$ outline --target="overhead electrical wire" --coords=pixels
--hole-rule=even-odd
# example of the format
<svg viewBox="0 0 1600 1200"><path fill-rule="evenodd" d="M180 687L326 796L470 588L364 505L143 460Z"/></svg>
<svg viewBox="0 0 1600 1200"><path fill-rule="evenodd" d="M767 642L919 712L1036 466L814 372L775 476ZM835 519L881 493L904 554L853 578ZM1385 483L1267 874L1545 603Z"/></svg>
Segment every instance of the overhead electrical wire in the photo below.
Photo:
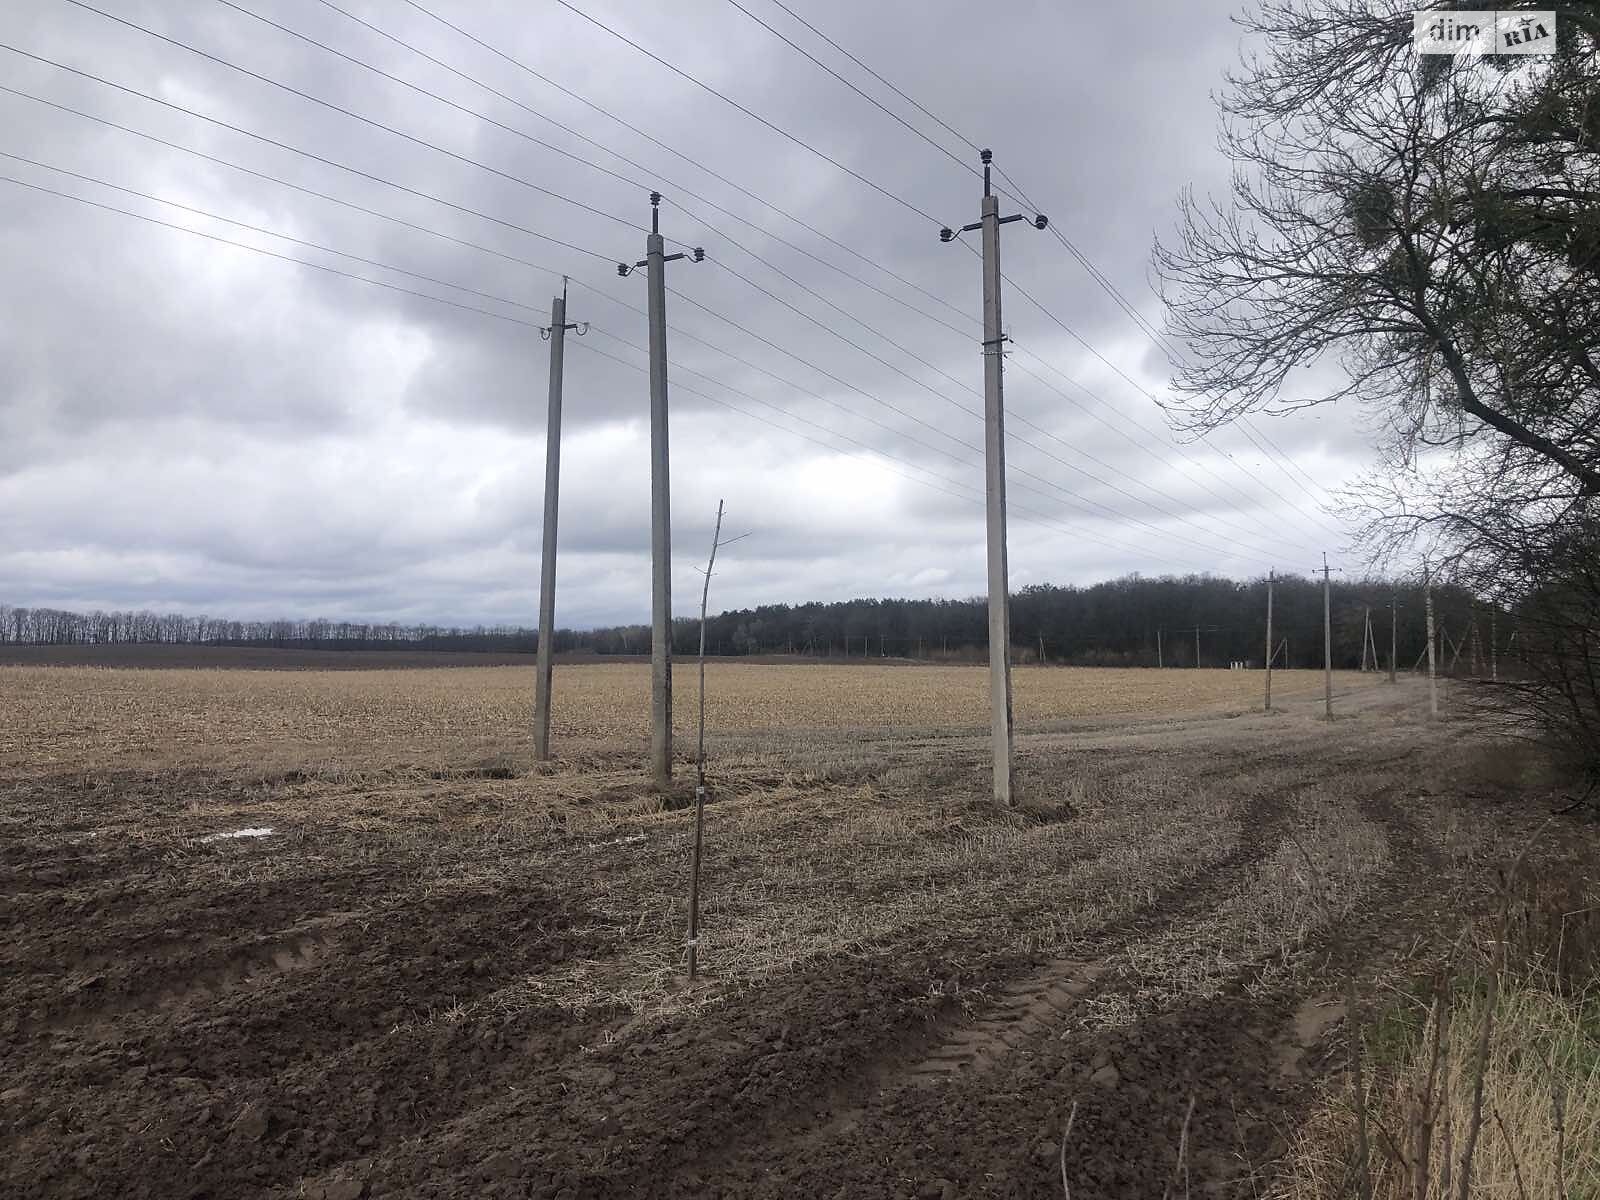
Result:
<svg viewBox="0 0 1600 1200"><path fill-rule="evenodd" d="M1106 292L1126 315L1175 363L1179 361L1179 354L1162 333L1149 323L1116 286L1060 228L1058 223L1048 227L1052 234L1082 266L1094 282ZM897 95L973 150L977 150L977 145L934 114L861 60L778 0L772 0L776 5L852 62L889 88ZM908 124L875 98L828 66L815 56L747 9L737 0L727 1L804 57L820 67L853 91L911 128ZM1310 480L1266 433L1250 427L1267 446L1262 450L1272 462L1276 453L1278 461L1273 462L1283 474L1290 474L1289 468L1297 470L1303 478ZM1041 210L998 164L994 172L1015 194L1014 199L1036 212ZM1321 509L1326 503L1312 495L1299 481L1291 477L1292 481ZM939 145L921 131L912 129L918 136L933 144ZM1085 348L1111 366L1095 349L1084 342ZM938 146L944 153L959 162L958 158L945 147ZM1324 524L1325 528L1339 537L1344 535ZM1036 301L1036 305L1048 315L1053 316ZM1240 422L1248 426L1248 418ZM1129 379L1131 386L1140 387ZM1280 501L1288 503L1280 494ZM1320 518L1312 518L1322 525Z"/></svg>
<svg viewBox="0 0 1600 1200"><path fill-rule="evenodd" d="M430 202L478 217L610 264L615 263L615 256L598 252L508 221L483 214L457 203L384 177L314 153L140 90L0 42L0 48L89 80L310 160ZM216 162L222 161L98 116L0 83L0 91L86 118ZM249 170L232 164L238 170Z"/></svg>
<svg viewBox="0 0 1600 1200"><path fill-rule="evenodd" d="M163 228L183 233L283 262L476 314L503 322L534 329L541 327L536 322L402 286L278 252L147 215L10 176L0 174L0 181ZM958 481L954 481L877 449L850 436L784 410L706 376L700 376L747 399L773 408L796 422L816 428L828 434L863 447L869 453L893 463L899 463L961 487ZM403 268L324 247L272 231L210 214L182 205L174 205L209 217L285 239L412 277L427 279L440 285L480 295L488 295L464 286L423 276ZM1122 549L1117 543L1101 537L1090 531L1064 525L1047 514L1038 513L1020 506L1013 506L1029 520L1081 538L1101 543L1111 549ZM833 452L839 452L838 448L749 412L718 398L678 383L676 388L795 436L805 437ZM891 468L894 472L913 482L932 487L960 499L969 499L982 503L981 495L975 493L968 495L950 491L926 479ZM587 346L582 348L642 372L647 369ZM502 297L489 297L496 302L527 308L532 306ZM644 348L621 338L616 340L647 354ZM101 182L63 169L63 173L92 182ZM37 165L22 156L6 154L7 157ZM174 203L166 200L157 200L161 203ZM590 327L593 332L606 332ZM120 189L135 194L132 189ZM103 184L114 188L119 185Z"/></svg>
<svg viewBox="0 0 1600 1200"><path fill-rule="evenodd" d="M587 143L595 146L604 152L612 155L620 160L625 162L639 170L644 170L648 171L648 168L600 143L576 130L559 122L554 121L546 115L534 109L486 83L480 79L449 64L444 62L435 56L430 54L416 46L399 38L391 33L360 17L353 14L333 3L332 0L319 0L324 6L335 12L340 14L392 42L406 49L432 63L446 70L459 77L471 82L477 86L527 112L531 115L533 115L549 122L557 127L562 129L570 134L579 138ZM482 119L495 126L517 135L517 136L526 138L547 149L551 149L558 153L560 153L572 158L576 161L580 162L615 178L621 178L614 173L592 162L592 161L573 154L571 152L558 147L554 147L549 144L539 139L534 138L522 131L506 125L491 117L474 110L468 109L461 105L453 101L448 100L438 96L434 93L411 82L403 79L388 72L384 71L380 68L375 67L341 51L336 50L319 41L308 36L288 28L252 12L229 0L218 0L218 2L223 4L230 8L243 14L264 22L289 34L318 47L328 52L353 63L356 65L361 66L376 73L421 93L432 97L448 105L461 111L468 112ZM526 71L541 81L546 83L551 86L555 87L560 91L601 112L612 119L617 121L625 127L647 138L653 143L674 154L685 159L701 169L706 171L715 177L725 182L739 190L743 193L759 200L759 197L755 197L750 192L722 176L710 171L710 169L692 159L688 159L687 157L680 154L671 147L647 134L617 117L608 111L593 104L585 98L555 82L548 77L540 73L535 71L523 64L507 55L501 51L441 17L429 10L424 6L411 0L406 0L406 2L411 4L414 8L456 32L460 35L470 40L502 58ZM1095 265L1062 233L1058 227L1051 227L1055 235L1062 243L1081 263L1084 267L1091 275L1118 303L1129 316L1145 331L1152 336L1159 339L1160 337L1159 333L1153 329L1137 310L1133 308L1122 294L1109 279L1101 273ZM828 72L841 82L876 105L891 116L895 116L897 120L901 119L880 103L874 98L862 91L849 81L817 59L784 35L746 9L735 0L728 0L732 3L753 20L760 24L793 48L798 52L804 55L809 59ZM733 219L738 220L742 223L757 229L767 236L772 237L800 253L804 254L809 257L836 271L841 270L834 265L802 248L797 246L793 243L774 234L762 227L756 225L748 220L729 210L702 196L698 196L688 189L683 189L684 193L705 204L719 212ZM701 220L702 224L705 224L725 240L733 244L752 257L762 262L770 268L782 275L791 282L795 284L814 296L816 296L820 299L826 299L821 297L812 289L801 283L791 275L779 268L769 260L739 243L724 231L718 230L703 218L694 213L691 208L680 203L678 207L682 208L692 216L697 216L697 219ZM898 89L887 83L887 81L883 81L881 76L879 76L858 59L844 51L834 42L819 33L819 36L823 36L824 40L827 41L837 49L841 49L851 60L861 66L883 82L898 94L934 120L953 134L970 145L973 144L967 139L958 134L946 124L935 117L924 108L911 99ZM842 272L850 279L856 282L868 287L872 290L893 300L899 303L906 304L906 302L885 292L859 277L846 272ZM950 326L948 322L944 322L940 318L934 317L923 310L913 305L906 305L915 312L929 319L935 320L949 328L953 329L956 327ZM1019 422L1027 425L1032 428L1048 435L1049 431L1043 429L1039 426L1022 418L1016 418ZM939 148L948 156L950 157L960 165L966 165L960 163L960 159L953 155L946 149L941 146ZM932 141L932 139L927 139L925 134L923 134L907 124L907 128L913 128L913 132L917 132L917 134L934 145L938 147L938 143ZM624 41L628 41L630 45L633 45L643 53L650 54L650 52L627 39L623 38ZM1269 529L1264 529L1269 537L1277 538L1283 536ZM887 268L869 259L865 259L881 270L883 270L892 275L892 272L887 272ZM797 17L801 22L814 32L817 32L814 27L802 19ZM1005 175L1004 170L997 172L1010 183L1009 177ZM721 98L728 99L727 97L723 97L721 93L708 88ZM1099 356L1097 351L1094 351L1092 347L1088 347L1095 353L1110 365L1109 360L1104 360L1103 356ZM737 107L742 107L730 99L728 102L733 104ZM1214 514L1204 514L1213 519L1217 519ZM794 220L803 225L803 222L798 222L797 218L790 216L789 219ZM785 8L785 12L790 12L791 17L796 15L791 11ZM615 33L609 27L605 27L607 32ZM904 352L910 353L903 348L897 345L897 349L901 349ZM781 212L783 210L774 209L774 211L778 211L782 215L789 216ZM1031 204L1031 201L1027 201L1025 195L1022 201ZM1212 490L1202 485L1206 491L1210 492ZM1048 313L1048 310L1043 310L1041 305L1041 311L1046 311L1047 315L1054 315ZM1203 468L1203 464L1194 464ZM1021 192L1021 188L1016 188L1016 191ZM1123 375L1123 379L1127 379L1127 375ZM1282 496L1278 496L1279 500L1283 500ZM831 303L837 303L832 301L824 301ZM679 71L680 74L686 74L686 73ZM670 67L672 64L664 64ZM906 124L903 120L901 124ZM1191 458L1190 462L1195 462ZM861 256L858 253L858 257L865 257ZM588 14L579 14L587 16ZM679 70L674 67L673 70ZM969 166L965 169L971 169ZM759 201L765 204L765 201ZM834 242L837 245L841 243ZM885 336L880 333L879 336ZM1138 386L1136 383L1132 386ZM1010 185L1015 188L1014 184ZM780 3L779 7L783 7ZM913 357L921 357L913 355ZM1150 394L1145 392L1147 396ZM1315 497L1311 498L1315 501ZM680 185L672 185L675 186L682 186ZM651 57L655 57L653 54ZM1298 487L1298 481L1296 481ZM831 237L829 240L832 241ZM1129 382L1132 383L1131 379Z"/></svg>
<svg viewBox="0 0 1600 1200"><path fill-rule="evenodd" d="M464 155L261 73L255 71L179 39L173 38L128 19L107 12L83 0L64 0L64 2L244 75L387 133L581 210L640 232L648 232L647 228L632 220L595 207L469 156Z"/></svg>
<svg viewBox="0 0 1600 1200"><path fill-rule="evenodd" d="M531 187L537 190L574 204L579 207L627 225L637 229L641 227L635 226L624 218L620 218L610 214L604 213L580 202L574 201L569 198L532 184L525 180L517 179L517 177L507 175L496 168L472 159L469 159L454 152L422 139L415 138L414 136L407 134L403 131L397 130L393 127L366 117L361 114L357 113L314 96L301 90L282 83L269 77L239 66L220 57L183 42L177 39L169 38L165 36L138 24L110 14L87 3L83 0L67 0L76 6L137 30L160 40L195 53L204 58L235 70L250 77L283 89L303 98L330 108L343 114L381 129L431 149L462 161L489 171L496 174L502 175ZM350 56L342 54L342 52L334 51L314 39L310 39L296 32L260 16L240 7L229 0L219 0L228 7L244 14L244 15L251 16L285 32L328 50L332 53L338 54L340 57L345 58L352 62L365 67L394 80L425 94L441 102L464 111L472 112L443 97L398 78L362 62ZM1097 482L1109 487L1137 503L1145 504L1172 517L1181 521L1186 520L1168 510L1162 509L1160 505L1155 505L1150 502L1140 497L1136 497L1113 484L1109 484L1105 481L1100 479L1089 472L1084 471L1083 469L1056 456L1047 451L1042 450L1042 448L1029 446L1064 466ZM964 409L966 411L973 412L973 415L981 415L954 401L950 400L934 389L929 388L925 383L906 373L872 352L852 342L858 350L868 354L877 361L895 371L905 377L912 382L930 391L930 394L934 395ZM80 72L73 68L67 67L63 64L55 63L35 55L29 55L24 51L17 51L30 57L38 59L41 61L50 62L51 64L95 80L113 87L126 91L131 91L157 103L167 103L158 99L136 91L132 89L123 88L122 86L89 74L85 72ZM1046 479L1031 472L1022 472L1038 479L1045 484L1058 490L1070 496L1088 503L1097 503L1078 496L1074 493L1051 480ZM473 112L473 115L481 117L500 127L523 137L528 137L529 135L505 125L481 114ZM578 161L584 162L588 165L608 174L625 182L633 183L634 181L628 180L624 177L617 174L586 160L579 158ZM788 307L804 316L809 320L814 320L814 318L810 318L808 314L804 314L803 310L797 309L765 289L761 288L764 293L778 302L784 304ZM912 357L918 357L904 347L900 346L891 339L879 332L879 336L883 337L898 349L905 353L912 355ZM272 139L263 139L281 147L299 153L306 153L293 147L290 147L285 144L276 142ZM529 138L546 148L554 150L560 153L569 153L547 143ZM1133 518L1124 514L1118 514L1138 523L1144 524L1149 528L1158 533L1164 532L1153 526L1149 526L1148 523L1139 522L1137 518ZM195 113L191 110L181 109L181 106L174 106L169 104L168 107L179 107L181 111L185 111L206 120L215 120L202 114ZM331 160L322 159L318 156L310 155L310 157L316 158L320 161L327 162L331 165L339 166L343 167L343 164L332 163ZM260 136L252 133L251 131L243 130L233 126L227 126L239 131L249 136ZM804 287L785 272L780 269L780 273L799 286ZM595 257L605 257L594 252L593 251L582 251ZM759 288L761 285L755 284L746 277L740 276ZM810 291L813 296L818 294L808 288L804 289ZM7 46L6 48L15 51L17 48ZM1040 429L1043 433L1049 434L1049 431ZM894 409L904 415L903 410ZM1105 508L1108 506L1096 505L1099 507ZM1115 512L1108 507L1107 511ZM358 174L366 174L362 172L355 172ZM445 283L444 286L454 286ZM569 247L576 249L582 249L577 247ZM931 364L924 363L924 365L931 366ZM371 176L366 176L369 178L376 178ZM544 236L536 234L533 236ZM648 51L641 51L648 54ZM769 263L767 265L772 266L774 265ZM819 299L826 299L819 296ZM952 378L946 375L947 379ZM761 256L757 255L755 257L759 258ZM463 289L469 291L473 289ZM917 361L922 361L919 357ZM959 387L959 381L952 381L957 382ZM226 125L226 123L217 123ZM565 245L567 243L558 243ZM1035 425L1034 428L1040 428ZM761 261L766 262L763 258ZM227 218L219 218L224 220ZM556 239L548 239L553 241ZM922 314L926 316L930 314ZM942 371L938 373L944 374ZM310 243L305 244L315 245ZM737 103L730 101L730 103ZM892 408L894 406L887 406Z"/></svg>
<svg viewBox="0 0 1600 1200"><path fill-rule="evenodd" d="M1040 447L1030 447L1061 465L1074 472L1101 484L1104 486L1108 486L1113 490L1133 500L1138 503L1142 503L1163 514L1186 523L1188 519L1180 516L1166 509L1161 506L1134 496L1113 484L1107 484L1106 481L1100 479L1091 472L1086 471L1075 464L1070 463L1056 455ZM867 354L876 361L888 368L896 372L914 384L927 389L933 395L957 406L968 412L972 415L981 419L981 415L978 411L967 407L949 399L934 389L928 388L926 384L922 381L917 379L913 376L897 367L883 358L850 339L846 338L844 340L863 353ZM818 325L836 336L840 336L837 331L827 326L823 325L808 314L778 297L773 293L736 271L731 272L743 279L749 284L759 290L765 295L807 319ZM1038 480L1044 483L1078 499L1084 499L1067 489L1043 476L1039 475L1035 472L1029 471L1025 468L1018 468L1018 470L1030 477ZM921 421L905 411L878 399L875 397L871 397L877 402L887 407L901 415L917 421L922 424L935 431L940 433L944 436L949 437L949 434L926 422ZM895 342L880 331L873 330L879 335L902 352L914 357L918 357L904 347ZM455 108L462 108L462 106L457 105L440 97L433 93L425 91L427 89L417 89L424 92L428 95ZM101 11L95 8L91 5L85 4L83 0L69 0L69 2L88 9L97 13ZM254 78L263 79L269 82L276 82L267 77L259 75L258 73L248 71L241 68L235 68L240 70L244 73ZM184 48L194 50L195 48L187 45L187 43L180 43L173 39L169 39L162 35L153 35L160 38L160 40L172 42L174 44L183 46ZM247 10L243 9L227 0L219 0L228 7L237 11L250 15ZM223 62L224 65L232 66L234 65L223 60L217 59L203 51L195 51L205 57L218 61ZM285 29L287 27L279 26L276 22L266 21L266 23L293 35L294 31ZM271 139L267 139L274 142L273 144L281 146L285 148L299 152L297 148L287 146L286 144L277 142ZM979 449L970 443L966 443L960 442L960 439L954 439L966 447L972 449ZM793 277L784 272L779 269L781 274L792 281L798 283ZM347 113L350 111L341 107L335 106L339 111ZM297 89L290 89L298 95L306 95ZM355 62L359 65L366 65L357 60L351 58L350 61ZM312 156L318 157L318 161L331 162L331 160L320 159L320 156ZM150 32L138 26L133 26L144 32ZM449 154L454 153L444 149L443 152ZM586 252L598 257L603 257L591 252ZM1156 530L1156 527L1147 525L1147 527ZM958 381L951 380L960 386ZM1042 428L1037 426L1031 426L1037 429ZM199 115L204 119L203 114L194 114ZM501 128L511 128L502 125ZM723 263L725 269L732 269L727 267ZM349 58L341 54L338 56ZM388 74L380 71L379 74ZM473 112L468 110L463 109L463 111ZM475 116L481 115L474 112ZM442 150L442 148L434 147L434 148ZM492 121L492 118L484 118L487 119ZM320 46L322 43L315 43ZM382 126L385 129L390 127ZM826 298L818 297L821 300ZM952 378L946 375L947 379ZM432 142L427 144L432 146ZM813 291L812 295L817 295ZM917 361L922 361L919 357ZM543 146L548 144L541 143ZM265 21L264 17L260 19ZM112 86L121 86L112 84ZM1095 503L1091 501L1084 502ZM773 266L770 262L768 265ZM519 133L521 131L513 131ZM120 21L121 18L116 19ZM297 34L294 36L301 36ZM805 285L798 285L803 287ZM1136 520L1136 518L1129 518ZM498 122L492 122L498 124ZM243 131L248 133L249 131ZM761 256L755 256L759 258ZM811 289L805 289L809 291ZM1030 421L1028 424L1032 424ZM1043 432L1049 432L1040 430Z"/></svg>
<svg viewBox="0 0 1600 1200"><path fill-rule="evenodd" d="M715 170L699 160L682 152L604 107L553 79L441 15L418 0L401 1L457 35L657 147L838 249L881 272L886 276L970 321L971 314L951 304L944 298L901 275L885 265ZM317 1L410 49L385 32L338 7L329 0ZM834 264L818 259L824 265L848 275Z"/></svg>
<svg viewBox="0 0 1600 1200"><path fill-rule="evenodd" d="M562 6L613 37L621 41L690 83L723 101L770 130L826 162L909 211L938 227L942 227L945 223L908 200L857 171L756 112L687 71L679 67L591 15L568 0L555 0Z"/></svg>

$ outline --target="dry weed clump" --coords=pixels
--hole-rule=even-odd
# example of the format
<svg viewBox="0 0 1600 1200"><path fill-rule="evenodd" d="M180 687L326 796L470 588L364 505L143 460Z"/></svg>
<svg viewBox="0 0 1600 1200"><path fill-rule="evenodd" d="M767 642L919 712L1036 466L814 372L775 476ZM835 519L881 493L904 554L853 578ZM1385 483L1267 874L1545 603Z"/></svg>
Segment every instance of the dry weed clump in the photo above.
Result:
<svg viewBox="0 0 1600 1200"><path fill-rule="evenodd" d="M1470 928L1473 958L1463 963L1453 955L1424 995L1405 998L1360 1032L1375 1077L1364 1098L1346 1091L1326 1099L1298 1135L1277 1194L1285 1200L1329 1200L1362 1192L1380 1200L1465 1200L1470 1197L1577 1200L1600 1197L1600 953L1600 896L1552 888L1536 880L1504 889L1498 917ZM1369 1131L1365 1173L1360 1149L1362 1117Z"/></svg>
<svg viewBox="0 0 1600 1200"><path fill-rule="evenodd" d="M1600 1196L1600 992L1575 999L1562 994L1551 979L1535 971L1498 988L1491 1010L1480 977L1458 978L1447 1004L1427 1017L1395 1060L1377 1063L1380 1075L1369 1098L1369 1120L1375 1132L1372 1154L1372 1195L1378 1200L1458 1200L1463 1144L1473 1124L1478 1061L1475 1042L1487 1015L1492 1014L1480 1132L1474 1152L1469 1195L1509 1200L1544 1197L1577 1200ZM1324 1105L1300 1133L1280 1195L1293 1200L1328 1200L1353 1195L1352 1149L1356 1141L1356 1112L1348 1097ZM1415 1134L1421 1097L1433 1096L1425 1155L1418 1154Z"/></svg>

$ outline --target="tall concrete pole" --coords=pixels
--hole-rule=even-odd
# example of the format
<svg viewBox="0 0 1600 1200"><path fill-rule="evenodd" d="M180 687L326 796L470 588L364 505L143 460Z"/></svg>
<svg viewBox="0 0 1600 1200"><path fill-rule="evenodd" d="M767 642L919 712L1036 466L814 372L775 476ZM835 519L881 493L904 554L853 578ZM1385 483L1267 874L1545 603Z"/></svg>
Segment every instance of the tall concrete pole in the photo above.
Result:
<svg viewBox="0 0 1600 1200"><path fill-rule="evenodd" d="M1324 553L1324 639L1325 661L1325 706L1326 718L1331 721L1333 717L1333 695L1331 653L1331 595L1330 570Z"/></svg>
<svg viewBox="0 0 1600 1200"><path fill-rule="evenodd" d="M999 226L1024 218L1019 214L1001 218L991 184L992 152L981 150L984 188L979 222L962 227L961 233L982 231L982 289L984 316L986 513L991 708L994 798L1004 806L1012 803L1013 722L1010 665L1010 629L1007 551L1005 445L1003 389L1003 333L999 244ZM939 232L941 241L950 242L959 235L947 227ZM1042 215L1033 218L1034 227L1043 230L1048 223Z"/></svg>
<svg viewBox="0 0 1600 1200"><path fill-rule="evenodd" d="M550 758L549 736L550 732L559 487L561 420L565 330L578 327L565 323L566 282L563 278L563 293L553 300L551 325L543 332L550 340L550 354L543 529L541 552L541 582L539 628L537 651L535 716L535 758L542 761Z"/></svg>
<svg viewBox="0 0 1600 1200"><path fill-rule="evenodd" d="M660 234L658 196L652 194L652 231L647 238L647 269L649 348L652 546L652 726L651 759L655 782L662 787L670 783L672 772L671 536L670 531L669 435L664 263L664 240Z"/></svg>
<svg viewBox="0 0 1600 1200"><path fill-rule="evenodd" d="M1003 346L998 198L989 192L988 164L986 160L982 220L985 399L985 456L987 511L987 578L989 597L989 641L994 800L1003 805L1012 804L1013 715L1010 664L1010 633L1003 386Z"/></svg>
<svg viewBox="0 0 1600 1200"><path fill-rule="evenodd" d="M652 583L652 676L651 699L652 730L651 753L653 777L659 787L669 786L672 775L672 633L668 391L664 264L688 257L685 253L664 254L664 240L659 230L660 192L651 192L651 232L647 235L646 258L631 265L619 262L618 271L623 277L640 268L647 270L651 419ZM692 251L693 262L704 260L704 250L697 247Z"/></svg>
<svg viewBox="0 0 1600 1200"><path fill-rule="evenodd" d="M1272 661L1274 649L1272 624L1273 618L1273 596L1274 572L1269 571L1267 596L1266 633L1265 692L1264 712L1271 712Z"/></svg>

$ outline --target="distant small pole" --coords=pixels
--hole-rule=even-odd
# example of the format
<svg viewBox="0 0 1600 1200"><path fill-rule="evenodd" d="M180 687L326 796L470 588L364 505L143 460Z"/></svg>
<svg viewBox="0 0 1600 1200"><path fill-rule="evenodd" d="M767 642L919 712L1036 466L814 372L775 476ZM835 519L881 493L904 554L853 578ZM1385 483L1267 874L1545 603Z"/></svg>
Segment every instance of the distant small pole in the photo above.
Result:
<svg viewBox="0 0 1600 1200"><path fill-rule="evenodd" d="M1391 648L1388 677L1390 684L1395 684L1397 680L1396 662L1397 658L1397 594L1392 591L1390 604L1391 614Z"/></svg>
<svg viewBox="0 0 1600 1200"><path fill-rule="evenodd" d="M1273 641L1273 598L1274 572L1269 571L1267 594L1266 633L1265 693L1264 711L1271 712L1272 662L1275 648Z"/></svg>
<svg viewBox="0 0 1600 1200"><path fill-rule="evenodd" d="M1324 577L1324 639L1325 661L1325 704L1326 718L1331 721L1333 717L1333 696L1331 650L1331 576L1325 553L1323 571Z"/></svg>
<svg viewBox="0 0 1600 1200"><path fill-rule="evenodd" d="M687 972L690 980L695 979L697 972L699 882L702 851L704 807L706 793L704 772L705 752L705 640L709 586L719 543L724 503L720 499L713 542L703 585L700 626L698 671L699 677L697 763L696 775L694 840L692 852L687 949Z"/></svg>
<svg viewBox="0 0 1600 1200"><path fill-rule="evenodd" d="M1196 669L1200 668L1201 663L1200 658L1201 654L1200 647L1200 636L1201 630L1197 624L1195 631L1195 635Z"/></svg>
<svg viewBox="0 0 1600 1200"><path fill-rule="evenodd" d="M1038 637L1039 650L1038 657L1039 664L1043 665L1045 661L1045 656L1044 639L1041 632Z"/></svg>
<svg viewBox="0 0 1600 1200"><path fill-rule="evenodd" d="M1492 681L1497 683L1498 679L1497 625L1497 611L1491 606L1490 619L1491 631L1489 649Z"/></svg>
<svg viewBox="0 0 1600 1200"><path fill-rule="evenodd" d="M1158 668L1164 668L1162 639L1163 635L1163 630L1158 626L1157 634Z"/></svg>
<svg viewBox="0 0 1600 1200"><path fill-rule="evenodd" d="M1430 718L1437 718L1438 713L1437 675L1434 607L1431 588L1431 576L1425 563L1424 571L1426 628L1430 708Z"/></svg>
<svg viewBox="0 0 1600 1200"><path fill-rule="evenodd" d="M564 276L562 294L553 299L551 326L540 331L550 342L543 527L541 554L540 619L536 658L535 739L535 759L544 762L551 757L549 743L551 712L559 489L562 394L565 332L570 329L583 333L588 327L566 323L565 316L567 282Z"/></svg>

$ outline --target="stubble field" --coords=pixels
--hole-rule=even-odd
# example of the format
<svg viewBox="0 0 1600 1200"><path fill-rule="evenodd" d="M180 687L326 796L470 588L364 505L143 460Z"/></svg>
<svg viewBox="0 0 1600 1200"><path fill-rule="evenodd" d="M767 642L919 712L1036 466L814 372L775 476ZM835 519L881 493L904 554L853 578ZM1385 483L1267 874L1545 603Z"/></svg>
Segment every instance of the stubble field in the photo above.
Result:
<svg viewBox="0 0 1600 1200"><path fill-rule="evenodd" d="M453 766L474 765L474 754L515 756L526 744L532 705L532 671L497 665L476 669L238 671L227 669L129 671L76 667L1 667L7 718L0 732L0 764L27 770L41 763L89 766L157 761L166 765L273 764L273 755L303 767L302 756L368 765L425 757ZM987 672L970 667L787 666L715 661L707 669L707 725L712 744L737 744L792 732L830 736L969 733L988 726ZM1068 720L1118 714L1150 716L1212 711L1244 711L1260 703L1262 675L1247 671L1019 668L1014 673L1014 709L1019 728L1048 729ZM638 749L648 742L650 669L645 663L557 666L552 737L572 748L613 752ZM676 731L681 738L692 732L699 679L693 666L679 662L674 674ZM1284 699L1322 694L1321 672L1275 672L1275 691ZM1340 672L1338 688L1358 687L1374 677Z"/></svg>
<svg viewBox="0 0 1600 1200"><path fill-rule="evenodd" d="M1321 674L1279 675L1279 713L1260 715L1256 672L1017 670L1021 810L999 813L989 803L981 669L714 665L709 673L711 744L700 985L681 980L690 821L683 789L657 794L644 779L647 667L586 665L558 672L557 762L533 764L525 731L531 671L513 668L382 672L140 671L0 667L0 1192L22 1196L539 1196L1060 1196L1062 1126L1077 1106L1064 1163L1076 1196L1159 1196L1182 1138L1194 1190L1260 1192L1340 1044L1341 971L1356 961L1373 987L1421 969L1416 948L1483 903L1491 864L1535 823L1511 799L1531 785L1516 756L1462 721L1427 722L1423 686L1341 676L1338 722L1320 721ZM1594 852L1593 838L1538 845L1532 860L1550 872ZM692 709L692 673L678 679L680 717Z"/></svg>

